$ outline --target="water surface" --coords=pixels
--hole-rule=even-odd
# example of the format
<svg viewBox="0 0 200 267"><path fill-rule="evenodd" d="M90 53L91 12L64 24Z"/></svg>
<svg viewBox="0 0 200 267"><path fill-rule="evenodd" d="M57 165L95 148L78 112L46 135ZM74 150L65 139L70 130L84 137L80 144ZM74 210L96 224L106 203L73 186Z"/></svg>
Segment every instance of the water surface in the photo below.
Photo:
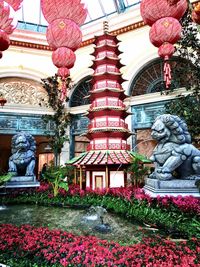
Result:
<svg viewBox="0 0 200 267"><path fill-rule="evenodd" d="M11 223L16 225L29 224L38 227L44 226L53 229L61 229L79 235L94 235L102 239L112 240L116 242L122 243L136 243L140 241L143 236L147 236L153 234L157 229L148 229L148 227L142 226L135 223L134 224L120 217L110 213L106 213L104 217L104 223L109 223L112 229L111 233L102 234L94 230L91 226L84 223L82 219L86 214L86 210L81 210L65 208L57 207L51 207L32 205L11 205L6 207L4 206L0 211L0 223Z"/></svg>

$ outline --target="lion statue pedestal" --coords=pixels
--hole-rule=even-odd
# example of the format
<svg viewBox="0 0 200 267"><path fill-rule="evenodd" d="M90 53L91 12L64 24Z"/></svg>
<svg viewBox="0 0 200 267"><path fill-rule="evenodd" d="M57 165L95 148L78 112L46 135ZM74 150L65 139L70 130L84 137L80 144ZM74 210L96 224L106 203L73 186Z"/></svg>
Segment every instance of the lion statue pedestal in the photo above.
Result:
<svg viewBox="0 0 200 267"><path fill-rule="evenodd" d="M36 181L36 178L34 173L35 163L35 154L36 146L35 141L32 135L31 135L27 133L21 132L13 136L11 146L12 150L12 154L9 159L9 168L8 172L13 174L13 176L10 181L6 183L6 188L27 187L34 187L39 186L39 182Z"/></svg>
<svg viewBox="0 0 200 267"><path fill-rule="evenodd" d="M189 133L185 122L177 116L168 114L164 114L157 117L152 127L152 138L156 140L157 144L150 159L154 162L155 169L153 173L146 179L144 188L145 192L153 196L162 195L160 196L171 195L175 196L180 195L184 196L191 195L198 197L200 197L199 191L197 187L197 183L200 179L200 151L191 144L191 137Z"/></svg>

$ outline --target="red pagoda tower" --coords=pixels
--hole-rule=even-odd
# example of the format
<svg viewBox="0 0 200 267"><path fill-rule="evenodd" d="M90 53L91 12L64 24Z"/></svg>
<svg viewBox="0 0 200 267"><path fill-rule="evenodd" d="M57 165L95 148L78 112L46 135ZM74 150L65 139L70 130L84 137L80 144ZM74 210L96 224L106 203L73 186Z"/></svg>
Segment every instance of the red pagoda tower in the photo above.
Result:
<svg viewBox="0 0 200 267"><path fill-rule="evenodd" d="M92 55L95 57L92 67L94 71L91 83L92 84L92 88L90 92L90 98L91 104L89 109L87 115L90 120L87 133L85 134L90 141L87 152L84 153L77 159L72 160L73 164L78 168L80 168L80 185L82 188L82 182L84 178L87 186L93 189L98 188L118 187L126 185L126 172L124 171L131 162L133 157L127 144L127 139L131 134L125 121L125 119L129 113L127 112L127 108L123 102L126 97L123 89L121 85L124 81L120 72L120 68L123 66L120 62L119 56L120 52L118 48L119 41L116 36L112 35L107 32L108 26L106 22L104 24L104 34L101 36L95 37L95 49Z"/></svg>

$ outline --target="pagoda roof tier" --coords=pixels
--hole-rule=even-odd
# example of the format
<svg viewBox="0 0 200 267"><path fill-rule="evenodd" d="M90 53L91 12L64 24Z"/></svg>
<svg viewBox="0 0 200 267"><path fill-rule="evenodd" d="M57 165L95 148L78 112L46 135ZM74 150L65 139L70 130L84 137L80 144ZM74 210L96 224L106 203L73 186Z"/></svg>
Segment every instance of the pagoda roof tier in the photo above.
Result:
<svg viewBox="0 0 200 267"><path fill-rule="evenodd" d="M100 36L95 36L95 39L93 43L96 45L100 44L98 43L105 40L110 40L114 43L116 44L122 41L118 40L117 36L115 35L113 35L109 33L105 33Z"/></svg>
<svg viewBox="0 0 200 267"><path fill-rule="evenodd" d="M97 73L93 74L92 81L91 79L91 84L94 85L94 83L98 82L96 81L104 80L109 79L107 80L112 80L116 81L121 84L122 83L126 81L126 80L122 78L122 74L120 73L102 72Z"/></svg>
<svg viewBox="0 0 200 267"><path fill-rule="evenodd" d="M99 77L97 77L93 78L95 77L91 78L90 83L92 85L92 89L91 90L102 88L115 88L113 89L117 88L121 90L123 90L121 83L119 83L119 81L115 79L115 80L107 78L109 77L104 77L104 79L99 79ZM126 80L122 78L121 80L126 81Z"/></svg>
<svg viewBox="0 0 200 267"><path fill-rule="evenodd" d="M130 136L134 134L128 130L124 128L100 128L98 129L91 130L84 134L83 135L87 137L90 140L92 140L96 138L121 138L125 140L126 139Z"/></svg>
<svg viewBox="0 0 200 267"><path fill-rule="evenodd" d="M94 70L97 66L108 64L111 64L116 66L116 67L120 69L120 68L125 66L125 65L121 63L119 58L111 57L107 56L103 56L105 57L95 59L94 61L93 59L93 65L90 67Z"/></svg>
<svg viewBox="0 0 200 267"><path fill-rule="evenodd" d="M89 119L93 119L98 117L107 116L119 116L123 119L125 119L127 116L132 114L133 113L128 112L124 109L115 109L107 108L103 108L101 109L96 110L92 109L94 110L90 110L88 111L90 112L86 113L86 115Z"/></svg>
<svg viewBox="0 0 200 267"><path fill-rule="evenodd" d="M124 107L127 111L127 106L122 102L124 101L117 99L119 98L114 97L113 96L111 100L109 100L109 98L107 96L103 98L99 98L100 101L98 101L98 97L95 101L91 102L93 103L91 104L89 109L91 110L95 109L96 110L107 108L114 109L122 109L120 108L124 109Z"/></svg>
<svg viewBox="0 0 200 267"><path fill-rule="evenodd" d="M99 44L95 46L95 50L97 48L98 49L102 47L109 47L114 49L119 47L119 44L117 44L122 41L118 41L118 43L114 42L113 40L113 43L109 43L107 39L105 40L104 41L102 40ZM120 53L119 49L118 50Z"/></svg>
<svg viewBox="0 0 200 267"><path fill-rule="evenodd" d="M125 106L110 106L112 105L96 106L91 104L89 108L88 112L97 112L102 110L105 111L105 110L109 110L110 113L111 109L113 111L127 111L128 109L128 107L124 105Z"/></svg>
<svg viewBox="0 0 200 267"><path fill-rule="evenodd" d="M132 151L122 150L91 150L81 154L81 155L70 160L66 163L68 164L76 166L93 165L119 165L124 164L124 165L132 163L133 159L136 158L142 163L149 164L152 162L149 159L144 156Z"/></svg>
<svg viewBox="0 0 200 267"><path fill-rule="evenodd" d="M89 55L91 55L96 57L100 52L105 52L107 51L114 52L117 56L121 54L121 51L119 51L118 46L119 45L111 45L105 44L107 45L96 46L94 51Z"/></svg>
<svg viewBox="0 0 200 267"><path fill-rule="evenodd" d="M97 150L97 151L92 150L82 154L82 155L74 160L73 165L77 166L82 165L80 166L87 165L119 165L123 164L127 165L131 163L133 159L133 157L130 151L124 150L115 150L117 151L109 150L102 151Z"/></svg>

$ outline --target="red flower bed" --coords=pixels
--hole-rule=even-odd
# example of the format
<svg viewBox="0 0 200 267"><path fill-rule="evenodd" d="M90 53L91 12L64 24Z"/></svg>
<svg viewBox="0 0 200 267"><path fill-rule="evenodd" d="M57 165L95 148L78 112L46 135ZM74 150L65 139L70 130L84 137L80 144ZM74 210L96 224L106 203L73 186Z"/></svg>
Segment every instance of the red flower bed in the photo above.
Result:
<svg viewBox="0 0 200 267"><path fill-rule="evenodd" d="M59 230L50 230L47 228L36 228L29 225L24 225L20 227L14 226L15 225L2 224L0 228L0 254L10 254L12 257L33 259L34 263L46 264L50 265L59 263L63 266L67 266L70 264L73 266L93 267L102 266L116 266L153 267L178 267L199 266L200 258L200 241L196 239L193 239L189 241L184 241L177 243L157 237L144 239L141 243L129 246L122 246L116 243L103 240L91 236L89 237L76 236L70 233Z"/></svg>
<svg viewBox="0 0 200 267"><path fill-rule="evenodd" d="M150 197L149 195L145 194L144 190L140 188L128 187L124 188L122 187L118 188L98 189L94 190L87 188L81 191L78 185L70 185L67 193L63 188L59 189L59 196L63 197L70 196L74 196L79 195L77 196L83 197L89 195L95 195L100 196L109 195L115 197L119 197L128 201L132 203L135 199L141 202L147 202L148 206L156 206L162 208L169 208L169 209L174 207L185 213L188 213L194 215L200 215L200 198L196 198L192 196L179 196L175 197L171 196L167 196L163 197L159 196L155 198ZM46 192L49 198L54 198L51 185L47 183L41 183L40 187L34 191L33 189L29 190L25 189L15 191L9 196L16 197L21 194L25 193L29 193L31 194L35 192L40 194Z"/></svg>
<svg viewBox="0 0 200 267"><path fill-rule="evenodd" d="M70 196L77 195L84 196L88 194L94 194L103 196L104 195L111 195L115 197L120 197L125 199L131 202L134 198L135 199L142 201L146 201L151 206L155 205L166 208L171 206L169 205L171 205L176 207L183 212L188 213L199 215L200 215L200 199L192 196L184 196L186 197L180 196L175 197L171 196L167 196L163 197L159 196L155 198L150 197L149 195L145 194L144 190L140 188L129 187L123 188L124 187L117 188L99 189L93 190L89 188L86 188L86 190L80 190L79 186L75 185L77 186L71 186L69 187L69 191L67 192L61 189L60 194L65 196L68 195L72 195Z"/></svg>

